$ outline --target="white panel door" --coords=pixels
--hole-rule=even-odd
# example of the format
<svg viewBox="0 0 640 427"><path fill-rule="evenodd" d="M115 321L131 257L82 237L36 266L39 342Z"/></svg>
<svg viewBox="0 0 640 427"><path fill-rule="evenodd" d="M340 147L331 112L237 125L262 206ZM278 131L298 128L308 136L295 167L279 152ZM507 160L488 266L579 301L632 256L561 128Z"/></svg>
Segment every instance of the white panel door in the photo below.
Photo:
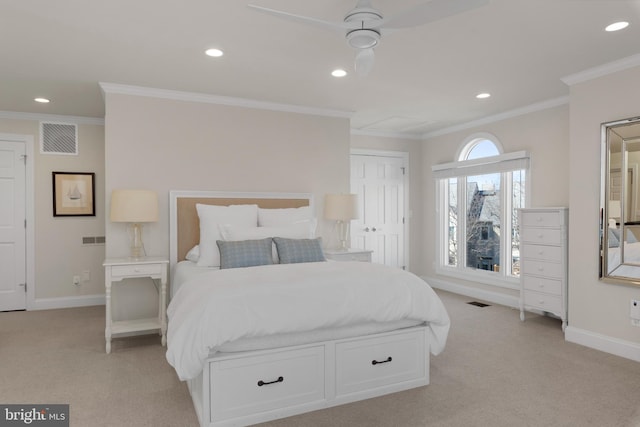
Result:
<svg viewBox="0 0 640 427"><path fill-rule="evenodd" d="M405 203L404 196L404 175L406 167L404 158L388 156L352 154L351 159L351 191L358 195L359 207L359 219L353 221L351 227L351 247L372 250L372 262L378 263L401 268L405 268L404 238Z"/></svg>
<svg viewBox="0 0 640 427"><path fill-rule="evenodd" d="M26 218L25 157L25 145L22 143L0 140L0 311L17 310L24 310L26 306L26 235L25 222Z"/></svg>

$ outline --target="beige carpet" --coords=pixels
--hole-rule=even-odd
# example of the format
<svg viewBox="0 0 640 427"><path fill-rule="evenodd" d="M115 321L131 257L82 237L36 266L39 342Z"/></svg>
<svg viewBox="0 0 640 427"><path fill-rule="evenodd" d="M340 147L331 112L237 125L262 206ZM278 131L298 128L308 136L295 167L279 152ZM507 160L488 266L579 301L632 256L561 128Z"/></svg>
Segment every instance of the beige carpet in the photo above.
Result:
<svg viewBox="0 0 640 427"><path fill-rule="evenodd" d="M264 427L417 426L609 426L640 427L640 363L564 342L559 320L529 314L526 322L520 322L517 310L494 305L482 308L466 304L471 299L439 291L452 319L452 326L446 350L431 361L431 384L426 387L267 423ZM197 421L187 389L167 363L157 335L115 339L111 355L104 354L104 306L60 310L0 313L0 403L70 403L71 426L147 426L162 427L197 426Z"/></svg>

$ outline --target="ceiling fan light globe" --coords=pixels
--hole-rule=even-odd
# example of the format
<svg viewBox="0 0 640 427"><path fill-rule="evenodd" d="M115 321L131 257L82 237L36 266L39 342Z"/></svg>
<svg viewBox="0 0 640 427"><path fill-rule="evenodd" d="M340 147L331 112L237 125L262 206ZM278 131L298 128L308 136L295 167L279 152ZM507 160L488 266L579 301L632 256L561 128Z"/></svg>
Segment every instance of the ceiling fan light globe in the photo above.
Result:
<svg viewBox="0 0 640 427"><path fill-rule="evenodd" d="M367 49L375 47L378 43L380 39L380 33L374 30L368 29L359 29L348 32L346 36L348 44L352 47L356 49Z"/></svg>

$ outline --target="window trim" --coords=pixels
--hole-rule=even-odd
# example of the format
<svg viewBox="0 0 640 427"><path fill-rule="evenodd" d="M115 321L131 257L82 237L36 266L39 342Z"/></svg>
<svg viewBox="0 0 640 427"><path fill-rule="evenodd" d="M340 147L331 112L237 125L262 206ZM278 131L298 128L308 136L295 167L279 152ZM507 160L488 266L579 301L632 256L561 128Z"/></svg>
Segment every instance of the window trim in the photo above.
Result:
<svg viewBox="0 0 640 427"><path fill-rule="evenodd" d="M448 200L443 200L448 193L449 178L458 178L458 192L461 184L466 181L466 177L475 175L491 173L500 173L502 182L501 217L509 220L503 223L505 228L501 234L511 237L513 224L511 219L513 187L513 172L519 170L525 170L525 208L530 204L530 157L528 151L520 151L471 160L463 160L431 166L436 188L436 259L435 269L437 274L448 276L468 281L516 290L520 289L520 278L505 274L504 270L499 273L466 267L466 251L459 252L458 264L454 266L448 265L449 250L442 250L449 240L449 226L448 209L443 210L448 204ZM462 147L458 152L458 156L469 153L479 141L487 139L494 143L501 153L503 148L491 134L475 134L466 139ZM503 262L503 254L511 251L511 239L501 238L501 266ZM467 213L466 198L458 199L458 209ZM458 236L467 231L458 229ZM463 229L465 224L460 224Z"/></svg>
<svg viewBox="0 0 640 427"><path fill-rule="evenodd" d="M462 159L466 159L469 154L475 147L479 143L484 140L489 140L495 145L498 150L500 154L504 154L504 149L502 145L498 139L492 134L487 132L478 132L471 135L464 139L459 148L457 152L455 157L458 161L462 161Z"/></svg>

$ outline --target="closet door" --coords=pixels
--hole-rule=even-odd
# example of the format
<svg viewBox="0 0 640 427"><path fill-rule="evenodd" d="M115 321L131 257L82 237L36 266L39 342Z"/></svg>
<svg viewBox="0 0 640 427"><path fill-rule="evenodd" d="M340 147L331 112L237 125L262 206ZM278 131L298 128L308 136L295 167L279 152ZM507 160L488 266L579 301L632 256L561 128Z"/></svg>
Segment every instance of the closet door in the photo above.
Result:
<svg viewBox="0 0 640 427"><path fill-rule="evenodd" d="M0 311L21 310L26 309L26 254L25 171L25 144L12 141L0 140Z"/></svg>
<svg viewBox="0 0 640 427"><path fill-rule="evenodd" d="M352 221L351 230L351 247L372 250L372 262L402 268L406 268L405 255L405 188L406 158L402 156L358 154L351 154L351 191L358 195L359 207L359 219Z"/></svg>

